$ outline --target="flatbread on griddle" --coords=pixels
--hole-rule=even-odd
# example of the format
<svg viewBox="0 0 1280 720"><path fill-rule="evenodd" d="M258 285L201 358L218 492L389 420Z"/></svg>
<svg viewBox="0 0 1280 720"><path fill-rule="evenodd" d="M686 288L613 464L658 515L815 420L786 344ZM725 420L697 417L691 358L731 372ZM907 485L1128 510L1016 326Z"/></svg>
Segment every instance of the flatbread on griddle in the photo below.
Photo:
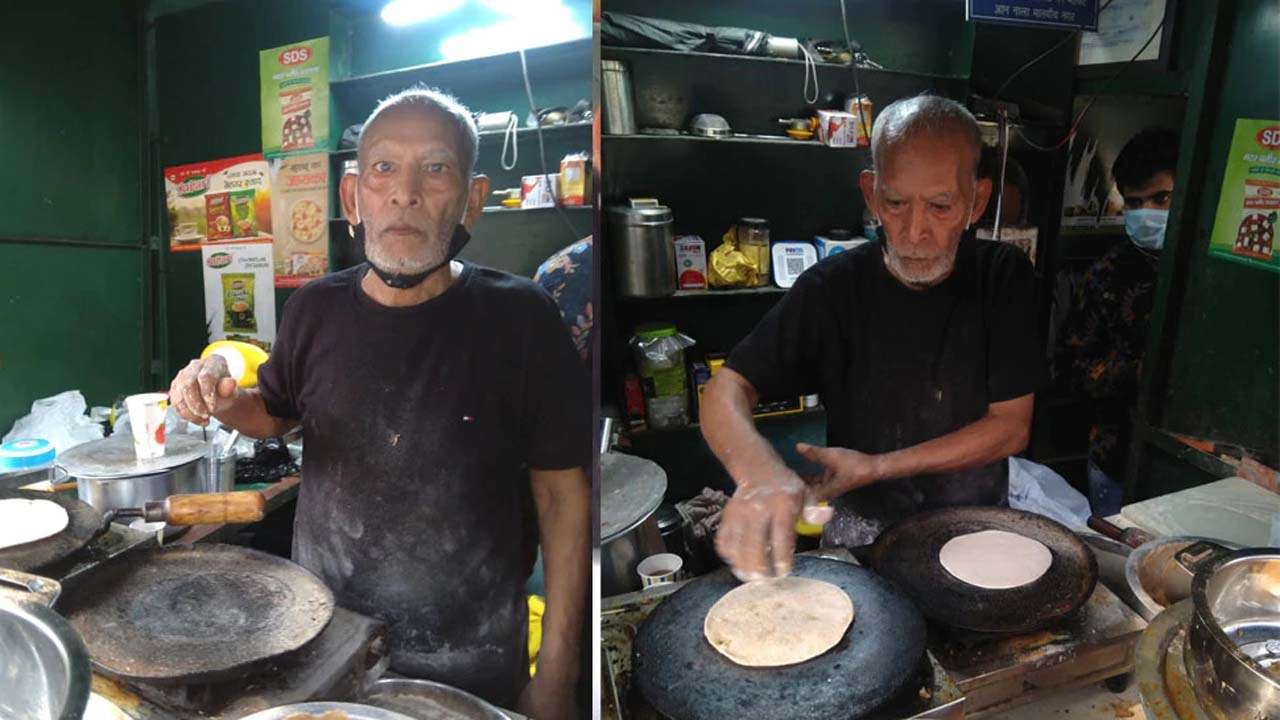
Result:
<svg viewBox="0 0 1280 720"><path fill-rule="evenodd" d="M831 583L808 578L790 576L747 583L732 590L717 601L708 612L704 624L704 635L715 649L739 665L761 667L792 665L820 656L840 642L854 617L853 603L846 592Z"/></svg>

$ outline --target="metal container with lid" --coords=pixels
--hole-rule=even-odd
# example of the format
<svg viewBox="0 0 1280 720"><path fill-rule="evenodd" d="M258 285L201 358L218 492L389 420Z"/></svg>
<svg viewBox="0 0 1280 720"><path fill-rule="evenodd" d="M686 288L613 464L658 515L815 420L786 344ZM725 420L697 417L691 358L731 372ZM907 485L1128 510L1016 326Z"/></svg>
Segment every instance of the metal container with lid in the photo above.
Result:
<svg viewBox="0 0 1280 720"><path fill-rule="evenodd" d="M0 567L0 656L4 660L0 667L0 717L17 720L79 720L83 715L90 696L91 673L89 656L80 637L66 620L51 608L61 591L59 582Z"/></svg>
<svg viewBox="0 0 1280 720"><path fill-rule="evenodd" d="M601 95L603 102L603 130L604 134L627 135L636 134L636 128L631 83L627 67L621 60L601 60Z"/></svg>
<svg viewBox="0 0 1280 720"><path fill-rule="evenodd" d="M1198 568L1191 587L1193 611L1187 638L1186 663L1195 682L1195 691L1201 702L1219 708L1230 718L1280 718L1280 548L1253 548L1218 555Z"/></svg>
<svg viewBox="0 0 1280 720"><path fill-rule="evenodd" d="M603 595L608 596L640 589L641 584L635 568L644 557L665 551L655 514L665 495L667 484L666 473L653 461L621 453L607 452L601 455L600 534L601 578Z"/></svg>
<svg viewBox="0 0 1280 720"><path fill-rule="evenodd" d="M174 434L166 440L165 456L140 461L136 456L131 438L122 433L74 447L59 456L57 462L77 484L78 497L100 511L144 507L146 502L163 500L171 495L198 493L206 488L208 444L190 435Z"/></svg>
<svg viewBox="0 0 1280 720"><path fill-rule="evenodd" d="M614 254L614 268L620 295L630 297L662 297L672 295L676 290L675 254L673 240L673 217L670 209L654 199L630 199L627 205L610 206L607 211L610 247Z"/></svg>

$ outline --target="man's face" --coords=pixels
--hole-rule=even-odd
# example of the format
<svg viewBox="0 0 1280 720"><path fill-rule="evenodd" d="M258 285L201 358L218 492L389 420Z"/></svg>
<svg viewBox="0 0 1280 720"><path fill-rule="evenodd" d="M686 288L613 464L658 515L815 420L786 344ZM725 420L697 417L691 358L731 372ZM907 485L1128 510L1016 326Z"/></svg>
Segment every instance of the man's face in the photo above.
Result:
<svg viewBox="0 0 1280 720"><path fill-rule="evenodd" d="M487 189L487 179L469 179L459 131L444 113L427 107L409 105L392 109L380 114L365 132L359 174L345 176L342 181L343 206L349 220L364 223L366 257L381 271L416 274L444 262L456 224L470 225L481 210Z"/></svg>
<svg viewBox="0 0 1280 720"><path fill-rule="evenodd" d="M974 159L964 139L953 133L939 136L919 135L899 146L885 159L880 172L864 171L859 180L867 204L881 221L886 238L886 264L893 275L908 286L925 287L939 283L950 274L961 235L972 219L982 215L991 192L991 182L974 178Z"/></svg>
<svg viewBox="0 0 1280 720"><path fill-rule="evenodd" d="M1169 210L1174 186L1174 180L1173 173L1166 171L1159 171L1150 177L1142 186L1134 188L1121 188L1126 210L1146 209Z"/></svg>

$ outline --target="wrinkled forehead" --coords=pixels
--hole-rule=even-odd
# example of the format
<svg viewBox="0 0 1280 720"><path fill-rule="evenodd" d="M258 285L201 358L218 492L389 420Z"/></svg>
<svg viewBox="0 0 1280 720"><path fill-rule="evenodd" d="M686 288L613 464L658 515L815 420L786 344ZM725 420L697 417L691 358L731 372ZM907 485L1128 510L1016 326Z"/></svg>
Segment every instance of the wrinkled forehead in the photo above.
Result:
<svg viewBox="0 0 1280 720"><path fill-rule="evenodd" d="M363 127L358 144L358 159L362 167L370 152L394 151L409 154L446 154L455 160L461 159L463 140L461 131L444 110L420 104L407 104L386 109L370 118Z"/></svg>
<svg viewBox="0 0 1280 720"><path fill-rule="evenodd" d="M877 182L889 188L909 182L924 181L938 189L941 185L957 190L967 190L972 188L977 179L978 151L964 132L957 130L940 129L936 130L920 130L884 144L881 154L876 160Z"/></svg>

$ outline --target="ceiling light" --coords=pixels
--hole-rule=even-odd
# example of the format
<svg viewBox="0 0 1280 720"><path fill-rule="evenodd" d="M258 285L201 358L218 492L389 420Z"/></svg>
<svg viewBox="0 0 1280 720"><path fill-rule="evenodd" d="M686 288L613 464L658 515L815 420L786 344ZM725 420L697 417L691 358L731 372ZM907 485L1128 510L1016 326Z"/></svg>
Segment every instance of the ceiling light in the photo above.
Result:
<svg viewBox="0 0 1280 720"><path fill-rule="evenodd" d="M466 0L391 0L383 8L380 14L382 20L390 25L399 27L411 25L440 17L453 11L465 4Z"/></svg>

